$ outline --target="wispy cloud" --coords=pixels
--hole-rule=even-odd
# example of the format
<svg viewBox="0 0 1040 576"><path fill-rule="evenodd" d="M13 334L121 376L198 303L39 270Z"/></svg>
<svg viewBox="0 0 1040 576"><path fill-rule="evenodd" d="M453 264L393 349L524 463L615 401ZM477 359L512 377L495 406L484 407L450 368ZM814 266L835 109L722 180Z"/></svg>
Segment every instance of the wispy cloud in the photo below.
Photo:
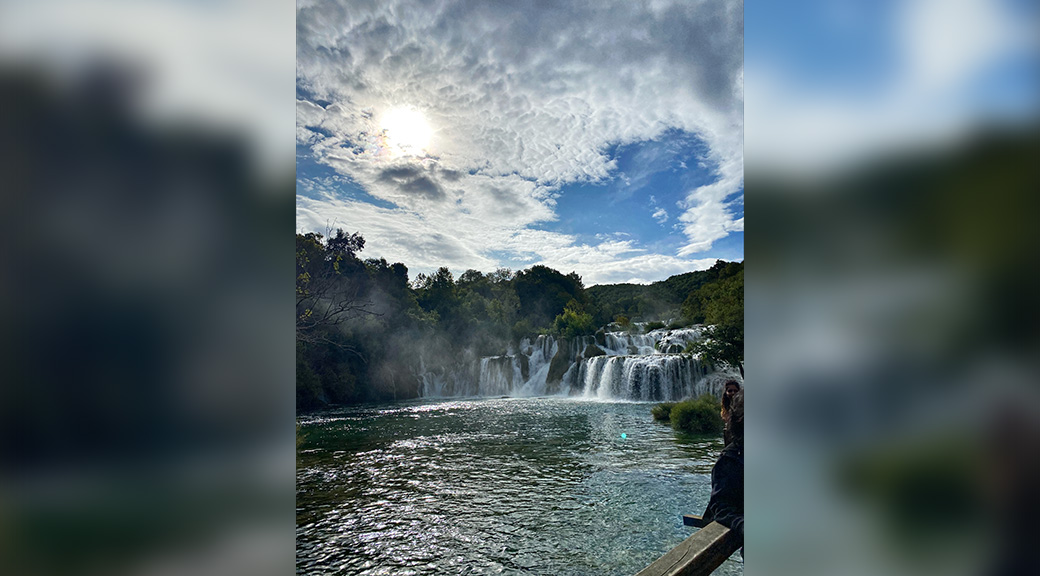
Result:
<svg viewBox="0 0 1040 576"><path fill-rule="evenodd" d="M683 224L682 229L689 241L679 252L680 257L710 249L714 242L733 232L743 230L743 218L736 219L730 205L741 200L728 200L736 191L742 188L743 178L743 163L732 162L719 168L720 178L714 183L700 187L688 194L685 201L679 203L679 207L686 209L678 218Z"/></svg>

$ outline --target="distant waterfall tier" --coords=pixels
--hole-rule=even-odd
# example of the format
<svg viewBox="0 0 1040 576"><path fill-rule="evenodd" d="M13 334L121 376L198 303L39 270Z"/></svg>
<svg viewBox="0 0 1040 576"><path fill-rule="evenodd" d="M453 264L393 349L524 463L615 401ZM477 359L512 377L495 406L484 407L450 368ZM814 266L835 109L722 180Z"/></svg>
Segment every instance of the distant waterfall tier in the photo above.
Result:
<svg viewBox="0 0 1040 576"><path fill-rule="evenodd" d="M577 374L571 386L571 390L580 390L581 395L588 398L654 401L670 401L711 391L706 387L699 391L696 384L705 380L707 372L702 364L690 355L658 355L639 356L603 356L586 359L577 365Z"/></svg>
<svg viewBox="0 0 1040 576"><path fill-rule="evenodd" d="M607 400L663 401L676 400L707 392L718 394L723 374L709 371L694 355L681 353L689 343L703 338L701 326L674 330L660 329L642 335L623 332L601 332L596 335L562 340L548 335L522 340L517 348L499 356L484 357L466 367L436 371L423 370L420 375L423 397L564 395Z"/></svg>

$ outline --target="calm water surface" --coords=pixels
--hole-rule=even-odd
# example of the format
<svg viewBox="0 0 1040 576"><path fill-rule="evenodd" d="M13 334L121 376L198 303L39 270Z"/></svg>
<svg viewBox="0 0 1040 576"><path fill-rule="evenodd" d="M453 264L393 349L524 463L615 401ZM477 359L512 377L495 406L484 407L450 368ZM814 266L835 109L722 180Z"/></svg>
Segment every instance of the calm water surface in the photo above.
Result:
<svg viewBox="0 0 1040 576"><path fill-rule="evenodd" d="M710 493L710 470L722 446L720 439L683 439L650 417L651 404L593 402L554 398L422 402L335 410L299 418L303 439L297 454L297 574L512 574L577 575L634 574L692 533L680 520L683 513L702 513ZM743 574L738 552L715 574Z"/></svg>

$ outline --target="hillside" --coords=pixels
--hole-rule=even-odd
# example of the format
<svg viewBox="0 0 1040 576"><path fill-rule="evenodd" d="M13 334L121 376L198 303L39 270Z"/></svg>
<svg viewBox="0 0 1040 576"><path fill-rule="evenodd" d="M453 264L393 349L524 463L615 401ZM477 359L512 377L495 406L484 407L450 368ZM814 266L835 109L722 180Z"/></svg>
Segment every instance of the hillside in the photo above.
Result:
<svg viewBox="0 0 1040 576"><path fill-rule="evenodd" d="M659 321L666 322L680 319L682 305L689 295L705 284L734 275L743 269L743 262L728 262L720 260L709 270L691 272L672 276L665 280L646 285L630 284L626 283L598 285L587 288L585 293L598 325L603 325L622 315L633 321Z"/></svg>

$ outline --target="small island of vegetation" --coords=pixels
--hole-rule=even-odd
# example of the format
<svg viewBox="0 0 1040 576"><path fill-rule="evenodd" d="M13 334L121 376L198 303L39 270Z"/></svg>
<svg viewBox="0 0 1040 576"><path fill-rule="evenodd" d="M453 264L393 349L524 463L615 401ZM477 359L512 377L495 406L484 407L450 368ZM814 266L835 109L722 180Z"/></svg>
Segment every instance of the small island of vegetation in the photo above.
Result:
<svg viewBox="0 0 1040 576"><path fill-rule="evenodd" d="M658 421L669 422L674 430L688 434L720 434L723 429L723 422L720 413L721 405L719 399L710 394L704 394L694 399L690 399L675 403L662 403L654 406L651 411L653 418Z"/></svg>

